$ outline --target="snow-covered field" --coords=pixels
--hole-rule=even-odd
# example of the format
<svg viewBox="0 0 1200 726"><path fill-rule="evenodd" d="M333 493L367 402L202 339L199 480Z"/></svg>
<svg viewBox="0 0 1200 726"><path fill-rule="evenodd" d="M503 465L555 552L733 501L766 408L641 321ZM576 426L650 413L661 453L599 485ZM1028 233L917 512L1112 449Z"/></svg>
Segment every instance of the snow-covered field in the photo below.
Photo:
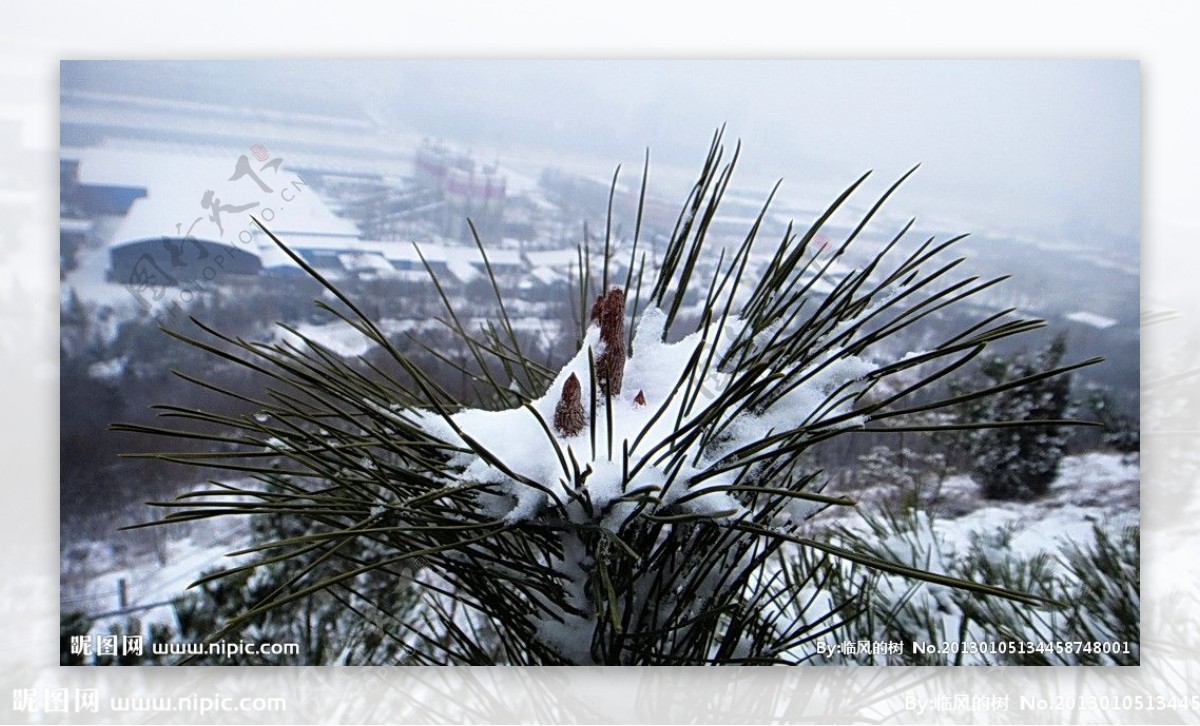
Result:
<svg viewBox="0 0 1200 726"><path fill-rule="evenodd" d="M1083 545L1091 543L1094 523L1113 531L1139 524L1139 465L1118 454L1094 452L1065 459L1049 494L1037 502L980 502L980 507L954 519L944 519L935 524L936 530L958 550L970 545L970 533L991 532L1001 528L1012 529L1010 548L1014 555L1029 558L1041 552L1056 553L1065 541ZM962 490L973 484L962 476L953 478L953 486Z"/></svg>
<svg viewBox="0 0 1200 726"><path fill-rule="evenodd" d="M93 622L92 631L96 633L108 632L108 626L132 617L139 619L146 630L154 623L176 627L173 608L167 603L183 594L186 588L206 571L219 566L229 567L237 561L224 555L250 544L250 523L227 520L203 520L187 525L185 534L178 528L167 527L161 530L161 545L152 551L127 546L125 533L115 531L109 540L71 546L62 553L60 610L63 617L77 611L91 616L104 615ZM121 607L118 595L124 581L125 607Z"/></svg>
<svg viewBox="0 0 1200 726"><path fill-rule="evenodd" d="M970 545L973 534L991 533L1004 528L1012 533L1010 547L1014 555L1030 557L1042 552L1057 553L1064 541L1085 545L1091 543L1093 522L1113 531L1139 524L1140 470L1138 459L1108 452L1092 452L1064 458L1057 477L1046 496L1031 502L987 500L980 497L977 484L966 474L948 476L933 507L942 514L934 518L933 527L951 550L961 550ZM859 512L834 508L820 515L819 520L823 525L835 520L852 528L862 528ZM883 504L889 493L882 488L855 493L863 513Z"/></svg>
<svg viewBox="0 0 1200 726"><path fill-rule="evenodd" d="M1026 592L1049 587L1033 594L1065 600L1085 587L1069 560L1074 552L1096 549L1098 529L1111 545L1139 524L1140 467L1138 457L1104 452L1092 452L1065 458L1047 496L1032 502L982 500L976 484L966 475L949 476L932 506L908 518L889 521L879 515L889 498L881 486L859 493L860 511L832 510L817 531L840 532L829 536L853 540L881 558L955 577ZM1137 624L1108 609L1103 593L1096 593L1108 622L1074 622L1082 617L1070 609L1034 608L993 597L968 607L971 596L939 584L925 584L914 589L912 580L894 575L881 576L871 595L875 622L856 621L804 647L819 654L815 662L849 663L954 662L955 651L941 660L867 659L836 651L847 638L878 641L921 640L931 644L962 645L965 664L1028 662L1009 655L965 651L969 647L987 648L998 642L1035 644L1097 639L1113 644L1129 640L1125 661L1100 658L1099 663L1137 662L1140 644L1127 634L1137 634ZM1132 590L1133 608L1137 611L1137 563L1115 580L1109 571L1100 575L1106 595L1122 598ZM819 614L835 605L829 594L823 592L814 612ZM1080 663L1077 656L1057 654L1047 657L1051 663ZM1085 607L1083 619L1092 619ZM990 572L991 582L980 572Z"/></svg>

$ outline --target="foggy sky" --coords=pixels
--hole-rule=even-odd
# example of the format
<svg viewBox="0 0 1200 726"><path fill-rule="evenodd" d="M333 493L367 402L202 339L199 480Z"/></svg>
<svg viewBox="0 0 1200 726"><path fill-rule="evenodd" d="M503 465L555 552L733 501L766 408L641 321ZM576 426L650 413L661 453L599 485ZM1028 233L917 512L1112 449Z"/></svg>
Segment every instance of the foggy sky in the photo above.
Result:
<svg viewBox="0 0 1200 726"><path fill-rule="evenodd" d="M892 180L916 163L923 164L910 192L947 215L985 225L1049 235L1095 234L1136 240L1139 226L1139 65L1126 61L424 61L133 63L63 64L63 86L331 113L373 112L416 131L501 150L536 149L636 164L647 145L658 162L698 167L714 127L726 123L729 137L744 140L743 168L747 174L804 185L831 182L838 188L869 168Z"/></svg>

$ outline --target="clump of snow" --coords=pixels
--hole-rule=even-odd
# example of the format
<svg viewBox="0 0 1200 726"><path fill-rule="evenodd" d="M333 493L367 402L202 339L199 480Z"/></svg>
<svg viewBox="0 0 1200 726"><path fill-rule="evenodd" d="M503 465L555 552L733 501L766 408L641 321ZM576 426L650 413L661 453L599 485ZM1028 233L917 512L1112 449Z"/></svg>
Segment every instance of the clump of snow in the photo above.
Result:
<svg viewBox="0 0 1200 726"><path fill-rule="evenodd" d="M833 351L819 356L804 370L775 370L763 367L730 374L719 369L728 352L744 331L745 321L734 318L702 328L674 342L663 340L667 314L651 306L635 322L631 356L625 360L622 390L608 398L595 380L593 366L603 351L599 325L591 325L577 354L564 365L543 395L520 407L499 411L467 410L444 416L426 411L405 419L460 450L449 462L457 483L487 483L494 493L480 495L481 506L510 525L539 520L565 521L588 530L617 534L636 513L704 517L720 521L745 515L745 506L728 491L744 472L737 465L737 452L775 433L791 431L851 412L852 398L865 388L864 379L878 366L864 359ZM568 611L555 618L538 620L538 632L543 642L577 662L587 662L577 638L592 629ZM565 433L554 429L555 410L572 375L581 383L583 406L588 415L582 431ZM577 586L581 612L590 612L585 587L589 566L578 558L587 550L578 542L576 548L564 545L563 561L553 565L565 575L568 591ZM743 409L732 385L752 383L737 376L756 376L755 381L785 381L787 386L754 406ZM719 409L716 425L724 428L701 444L699 439L674 449L666 444L715 407ZM800 504L792 514L797 521L811 515L816 509ZM642 507L631 493L654 495L658 502ZM845 321L828 335L846 334L855 321ZM718 461L733 454L735 464L710 471ZM851 419L840 426L861 425L861 419Z"/></svg>
<svg viewBox="0 0 1200 726"><path fill-rule="evenodd" d="M816 360L808 373L799 373L798 385L758 412L744 412L728 422L722 439L704 451L690 451L682 463L675 466L659 457L665 448L656 445L690 423L723 394L733 379L712 365L706 375L701 365L689 374L688 367L692 359L719 361L742 330L742 320L730 319L721 330L699 330L675 342L663 342L666 313L651 307L637 320L632 355L626 362L622 391L609 400L596 392L595 431L589 422L579 436L559 436L550 425L565 382L573 375L584 382L585 409L590 407L592 371L588 361L597 359L603 345L597 325L589 329L581 349L559 372L545 394L525 407L502 411L469 410L452 415L450 423L430 414L421 423L434 435L470 451L474 445L492 453L495 459L463 452L453 464L461 468L460 480L499 484L510 497L512 507L504 516L509 523L531 520L550 506L561 507L584 494L596 510L586 516L607 526L621 522L605 512L629 490L656 488L662 507L677 506L680 511L702 514L737 513L742 507L723 488L735 481L736 470L690 482L717 457L772 434L848 412L855 384L876 368L871 362L848 356ZM572 461L587 475L577 477ZM862 422L852 419L842 425L853 426ZM634 401L641 394L646 405ZM777 375L768 369L761 376ZM530 480L544 488L530 487Z"/></svg>

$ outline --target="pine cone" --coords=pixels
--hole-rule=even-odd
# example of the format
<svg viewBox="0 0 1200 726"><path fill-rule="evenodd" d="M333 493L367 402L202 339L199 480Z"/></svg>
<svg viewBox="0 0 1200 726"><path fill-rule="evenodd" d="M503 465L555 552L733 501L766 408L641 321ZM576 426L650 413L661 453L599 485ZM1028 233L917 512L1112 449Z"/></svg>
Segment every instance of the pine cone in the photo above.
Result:
<svg viewBox="0 0 1200 726"><path fill-rule="evenodd" d="M621 288L613 287L595 307L599 307L600 338L604 346L596 363L597 379L602 392L614 396L619 394L622 388L624 364L626 356L624 324L625 298Z"/></svg>
<svg viewBox="0 0 1200 726"><path fill-rule="evenodd" d="M640 406L646 406L646 400L645 395L643 390L639 390L639 391L634 400L635 405Z"/></svg>
<svg viewBox="0 0 1200 726"><path fill-rule="evenodd" d="M583 430L585 423L585 413L581 398L581 386L578 378L573 372L564 384L561 398L556 407L554 419L554 427L561 435L570 437L577 435Z"/></svg>

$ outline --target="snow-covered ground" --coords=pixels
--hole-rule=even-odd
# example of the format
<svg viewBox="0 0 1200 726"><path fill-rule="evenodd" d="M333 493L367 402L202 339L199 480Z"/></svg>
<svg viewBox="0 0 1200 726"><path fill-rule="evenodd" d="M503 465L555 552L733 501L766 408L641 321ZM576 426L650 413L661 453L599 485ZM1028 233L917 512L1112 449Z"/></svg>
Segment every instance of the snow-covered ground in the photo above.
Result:
<svg viewBox="0 0 1200 726"><path fill-rule="evenodd" d="M118 624L130 617L139 619L145 632L155 623L177 628L173 609L167 602L183 594L186 588L205 572L219 566L228 568L238 562L224 555L250 544L250 529L248 521L204 520L187 525L186 529L168 527L160 530L162 539L155 552L127 546L125 533L115 532L110 540L70 546L62 553L60 607L63 618L77 611L92 617L103 615L92 623L92 633L107 633L109 626ZM119 596L122 580L125 588L125 607L121 607Z"/></svg>
<svg viewBox="0 0 1200 726"><path fill-rule="evenodd" d="M375 343L354 327L342 320L319 324L301 323L293 327L299 334L345 358L352 359L366 354L376 347ZM445 323L432 319L404 319L388 318L377 323L382 332L390 338L406 333L418 335L422 333L447 331ZM558 323L531 316L510 318L514 331L538 336L538 345L549 346L560 334ZM277 326L272 328L273 342L301 346L303 341L293 332ZM477 331L492 320L485 318L465 318L460 321L468 331Z"/></svg>
<svg viewBox="0 0 1200 726"><path fill-rule="evenodd" d="M987 500L979 496L977 484L967 475L960 474L947 477L932 508L941 514L934 519L934 528L950 547L961 550L970 545L972 535L1006 529L1012 532L1011 546L1014 554L1029 557L1041 551L1056 553L1065 540L1085 545L1091 543L1093 522L1115 531L1139 523L1140 469L1138 459L1105 451L1064 457L1057 477L1046 496L1030 502ZM861 513L835 508L818 516L817 521L826 525L832 520L856 529L861 528ZM868 513L887 498L888 492L881 488L855 493L863 513Z"/></svg>
<svg viewBox="0 0 1200 726"><path fill-rule="evenodd" d="M932 522L944 552L964 552L977 535L992 535L1001 530L1010 530L1009 552L1025 559L1043 551L1055 555L1066 541L1086 546L1092 542L1094 522L1111 533L1138 522L1140 469L1137 460L1110 453L1094 452L1065 458L1048 496L1035 502L998 502L979 499L974 482L964 475L953 476L943 484L942 499L953 502L956 515L937 518ZM236 564L224 554L247 545L251 539L248 523L219 519L190 524L184 532L170 528L160 530L164 539L157 552L133 552L121 546L122 534L115 533L111 541L72 546L62 554L62 614L79 611L93 615L118 610L118 581L125 580L127 607L133 608L165 602L183 593L188 585L212 567ZM145 629L156 623L174 626L174 614L170 606L158 606L129 613L141 620ZM858 529L858 513L835 509L818 515ZM98 634L127 615L99 619L92 627Z"/></svg>
<svg viewBox="0 0 1200 726"><path fill-rule="evenodd" d="M1042 552L1056 553L1064 542L1091 544L1094 523L1113 532L1139 523L1140 466L1119 454L1094 452L1065 459L1048 496L1035 502L1005 502L981 501L979 508L953 519L945 519L935 525L941 535L961 549L969 545L971 532L991 532L1001 528L1011 528L1013 533L1010 544L1013 554L1027 558ZM966 477L956 477L955 485L971 484Z"/></svg>
<svg viewBox="0 0 1200 726"><path fill-rule="evenodd" d="M1050 596L1061 599L1084 586L1068 561L1072 549L1093 550L1098 528L1110 542L1119 542L1127 529L1140 524L1140 469L1138 457L1104 452L1092 452L1065 458L1047 496L1032 502L985 500L978 495L978 487L968 476L956 475L943 482L939 497L927 508L936 514L923 512L888 523L878 514L897 498L878 486L858 493L858 510L833 509L813 519L814 529L836 539L849 538L882 558L945 575L1029 593L1028 587L1013 582L987 581L973 558L984 557L986 571L1009 574L1021 582L1035 571L1043 573L1035 579L1045 586L1047 576L1058 583ZM912 580L895 575L883 575L870 596L879 615L871 626L861 621L822 636L817 644L804 645L795 655L833 653L846 637L890 642L903 632L914 641L924 637L934 644L945 642L980 644L1010 640L1015 636L1002 628L1016 628L1027 644L1080 639L1076 625L1053 612L993 598L988 624L979 621L979 614L965 615L961 600L947 585L926 584L914 589ZM1004 662L1003 657L964 649L964 664ZM1082 632L1102 633L1114 643L1124 639L1103 624L1088 622ZM827 593L815 593L821 597L815 612L823 612L836 605ZM1136 566L1133 581L1113 581L1114 592L1132 586L1136 598ZM828 662L846 662L840 654ZM1141 643L1129 642L1130 649L1138 649ZM1061 662L1076 663L1069 654ZM848 662L866 662L851 655Z"/></svg>

